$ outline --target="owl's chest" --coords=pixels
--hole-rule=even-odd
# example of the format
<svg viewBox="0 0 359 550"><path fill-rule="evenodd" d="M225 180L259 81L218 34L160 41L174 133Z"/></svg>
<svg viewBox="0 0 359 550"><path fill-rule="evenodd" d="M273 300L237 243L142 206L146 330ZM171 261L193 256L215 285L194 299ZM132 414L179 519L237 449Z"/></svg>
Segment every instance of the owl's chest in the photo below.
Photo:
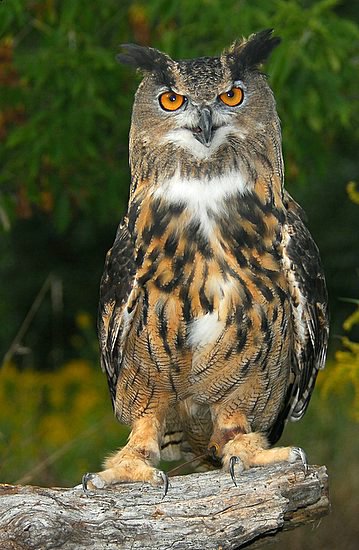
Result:
<svg viewBox="0 0 359 550"><path fill-rule="evenodd" d="M153 314L152 330L166 336L168 347L179 342L192 349L216 342L229 326L236 327L238 335L246 322L249 330L260 330L264 325L263 317L278 320L278 310L286 300L286 286L277 244L280 239L280 221L278 212L262 205L259 196L243 197L242 183L234 179L231 189L236 185L238 191L227 196L223 189L214 188L214 195L203 194L198 187L180 192L180 184L172 187L166 199L157 197L147 208L147 222L139 217L138 229L139 233L138 248L147 247L138 254L144 259L138 269L137 279L146 289L149 311Z"/></svg>

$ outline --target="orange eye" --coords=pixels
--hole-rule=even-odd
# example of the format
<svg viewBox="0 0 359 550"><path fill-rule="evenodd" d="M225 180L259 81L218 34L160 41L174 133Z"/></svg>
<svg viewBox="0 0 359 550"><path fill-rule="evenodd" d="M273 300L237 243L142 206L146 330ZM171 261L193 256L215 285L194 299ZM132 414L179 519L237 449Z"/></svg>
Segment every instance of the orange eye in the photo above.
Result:
<svg viewBox="0 0 359 550"><path fill-rule="evenodd" d="M232 89L219 95L220 100L226 105L229 106L234 107L240 105L243 100L244 94L242 89L238 87L233 87Z"/></svg>
<svg viewBox="0 0 359 550"><path fill-rule="evenodd" d="M186 98L182 95L176 93L172 91L171 91L163 93L159 98L159 101L162 108L167 111L175 111L179 109L184 103Z"/></svg>

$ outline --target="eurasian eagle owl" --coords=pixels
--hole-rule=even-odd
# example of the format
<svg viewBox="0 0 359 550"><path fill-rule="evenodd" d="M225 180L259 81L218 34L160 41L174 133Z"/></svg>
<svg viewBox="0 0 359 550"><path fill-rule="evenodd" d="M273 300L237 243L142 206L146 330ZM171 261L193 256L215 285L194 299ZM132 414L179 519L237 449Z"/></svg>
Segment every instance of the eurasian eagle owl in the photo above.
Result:
<svg viewBox="0 0 359 550"><path fill-rule="evenodd" d="M101 285L99 328L102 367L107 376L116 417L133 428L127 445L108 460L102 472L84 475L84 487L98 488L124 481L141 481L168 486L167 475L156 468L161 458L198 457L198 465L221 465L232 474L257 465L301 459L306 468L305 453L298 447L270 447L279 439L286 421L300 419L307 408L318 370L324 366L328 336L327 294L318 250L305 224L302 210L284 189L280 124L272 91L259 68L280 40L266 30L234 44L219 56L176 61L156 49L127 44L118 60L142 70L144 77L135 95L130 136L130 161L132 180L128 208L107 258Z"/></svg>

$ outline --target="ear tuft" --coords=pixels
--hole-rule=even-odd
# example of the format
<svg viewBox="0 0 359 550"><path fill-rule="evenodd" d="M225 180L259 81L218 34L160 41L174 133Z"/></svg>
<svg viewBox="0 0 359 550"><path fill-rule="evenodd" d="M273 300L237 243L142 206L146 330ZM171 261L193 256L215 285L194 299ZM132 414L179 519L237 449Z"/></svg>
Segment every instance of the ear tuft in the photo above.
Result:
<svg viewBox="0 0 359 550"><path fill-rule="evenodd" d="M173 80L171 75L175 62L167 55L154 48L132 44L123 44L121 46L125 52L118 54L116 58L118 62L131 66L143 72L155 74L163 84L168 84Z"/></svg>
<svg viewBox="0 0 359 550"><path fill-rule="evenodd" d="M240 73L247 69L256 69L259 65L267 60L271 52L281 41L280 37L272 37L273 29L268 29L252 35L246 40L239 42L235 42L225 54L228 56L232 66L232 71Z"/></svg>

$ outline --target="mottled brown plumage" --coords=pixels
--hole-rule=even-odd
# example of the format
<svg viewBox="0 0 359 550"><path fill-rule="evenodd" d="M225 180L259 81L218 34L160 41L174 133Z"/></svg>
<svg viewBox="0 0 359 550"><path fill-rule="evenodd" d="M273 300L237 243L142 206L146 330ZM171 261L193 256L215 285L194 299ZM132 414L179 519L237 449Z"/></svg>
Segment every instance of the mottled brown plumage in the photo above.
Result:
<svg viewBox="0 0 359 550"><path fill-rule="evenodd" d="M310 398L318 369L324 366L328 335L327 296L318 250L305 226L301 209L284 189L280 125L272 92L258 68L278 42L268 30L233 45L219 57L176 62L154 49L128 45L119 60L141 69L146 74L135 96L130 137L131 191L127 213L119 227L113 247L108 253L101 288L99 327L102 366L107 375L115 413L119 420L133 427L128 445L107 461L105 471L88 475L85 482L96 487L127 480L143 480L154 484L163 482L164 474L155 469L161 455L168 459L209 454L203 462L222 462L225 469L232 469L235 461L243 468L284 460L295 461L302 451L291 447L268 449L280 438L286 419L298 419L304 414Z"/></svg>

